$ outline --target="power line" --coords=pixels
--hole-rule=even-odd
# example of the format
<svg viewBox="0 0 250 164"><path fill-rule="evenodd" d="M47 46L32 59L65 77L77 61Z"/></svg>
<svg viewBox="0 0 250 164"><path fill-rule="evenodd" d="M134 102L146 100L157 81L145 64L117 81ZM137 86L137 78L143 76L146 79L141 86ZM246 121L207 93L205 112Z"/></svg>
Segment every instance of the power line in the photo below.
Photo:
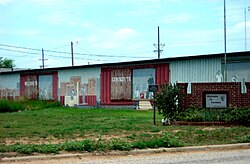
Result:
<svg viewBox="0 0 250 164"><path fill-rule="evenodd" d="M0 48L0 50L11 51L12 52L16 52L28 54L32 54L39 55L38 53L30 52L22 51L18 50L14 50L10 49Z"/></svg>
<svg viewBox="0 0 250 164"><path fill-rule="evenodd" d="M10 45L4 44L0 44L0 46L9 47L23 49L31 50L38 51L42 51L39 49L31 48L18 46Z"/></svg>
<svg viewBox="0 0 250 164"><path fill-rule="evenodd" d="M144 59L148 57L138 57L134 56L118 55L109 55L95 54L87 53L89 54L79 53L73 53L77 55L88 56L104 57L118 57L131 58L135 58L140 59L138 58ZM37 51L41 51L41 49L30 48L26 47L16 46L12 45L0 44L0 46L10 47L15 48L24 49ZM44 52L58 53L61 54L71 54L71 52L60 51L50 50L45 50L44 48ZM18 51L17 49L16 51Z"/></svg>
<svg viewBox="0 0 250 164"><path fill-rule="evenodd" d="M108 60L103 60L99 59L99 60L87 58L84 58L74 57L74 59L86 60L99 61L110 61ZM48 54L47 56L55 57L60 58L71 59L71 57L64 56L54 55Z"/></svg>
<svg viewBox="0 0 250 164"><path fill-rule="evenodd" d="M183 42L167 42L166 44L170 45L174 45L177 44L175 45L188 44L196 44L211 43L218 43L224 41L222 40L208 40L206 41L193 41L189 42L191 41ZM227 39L228 41L237 42L235 41L240 41L245 40L243 38L240 38L236 39ZM247 39L250 39L250 37L247 37Z"/></svg>

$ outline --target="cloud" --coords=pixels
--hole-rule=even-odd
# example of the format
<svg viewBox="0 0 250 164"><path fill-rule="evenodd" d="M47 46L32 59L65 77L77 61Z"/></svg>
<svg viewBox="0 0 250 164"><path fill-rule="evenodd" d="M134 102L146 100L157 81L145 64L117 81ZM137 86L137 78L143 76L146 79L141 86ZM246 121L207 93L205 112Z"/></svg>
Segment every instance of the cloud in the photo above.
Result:
<svg viewBox="0 0 250 164"><path fill-rule="evenodd" d="M249 30L247 29L250 29L250 21L246 21L246 25L245 22L239 22L235 24L235 25L230 28L227 28L227 32L228 36L229 36L235 39L241 39L245 34L245 27L247 31L246 30L247 34L246 32L247 37L250 37Z"/></svg>
<svg viewBox="0 0 250 164"><path fill-rule="evenodd" d="M138 35L138 32L135 30L134 29L125 27L126 28L121 28L117 30L102 29L97 31L96 34L89 36L88 39L87 39L90 44L95 46L97 48L102 49L106 49L119 48L126 45L126 43L128 43Z"/></svg>
<svg viewBox="0 0 250 164"><path fill-rule="evenodd" d="M247 22L240 22L236 24L231 28L231 32L239 32L245 29L245 27L248 29L250 29L250 21L245 21Z"/></svg>
<svg viewBox="0 0 250 164"><path fill-rule="evenodd" d="M51 6L53 7L64 4L66 2L63 0L26 0L26 3L31 5L40 6Z"/></svg>
<svg viewBox="0 0 250 164"><path fill-rule="evenodd" d="M39 20L45 23L55 25L63 25L61 24L66 25L64 24L70 25L74 25L77 23L72 19L68 19L71 17L66 13L54 11L47 14L43 15L42 14L39 18Z"/></svg>
<svg viewBox="0 0 250 164"><path fill-rule="evenodd" d="M186 23L192 20L192 16L189 14L172 14L168 15L162 18L160 21L161 22L168 24L173 24L171 23L177 24L178 22L178 24L182 23Z"/></svg>
<svg viewBox="0 0 250 164"><path fill-rule="evenodd" d="M121 28L123 29L119 29L118 31L113 32L112 37L115 39L123 40L131 38L135 36L136 36L137 32L134 30L130 28Z"/></svg>
<svg viewBox="0 0 250 164"><path fill-rule="evenodd" d="M12 2L12 0L0 0L0 5L5 5Z"/></svg>
<svg viewBox="0 0 250 164"><path fill-rule="evenodd" d="M18 35L19 35L27 37L32 37L37 36L41 34L41 31L40 30L32 29L24 29L26 30L21 30L14 32Z"/></svg>

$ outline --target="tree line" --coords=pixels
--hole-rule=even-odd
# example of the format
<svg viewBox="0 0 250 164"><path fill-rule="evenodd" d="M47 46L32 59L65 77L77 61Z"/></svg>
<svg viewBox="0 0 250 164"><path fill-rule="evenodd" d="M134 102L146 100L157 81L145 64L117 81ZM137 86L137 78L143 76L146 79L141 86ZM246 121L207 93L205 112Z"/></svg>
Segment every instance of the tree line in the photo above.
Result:
<svg viewBox="0 0 250 164"><path fill-rule="evenodd" d="M15 67L14 60L5 58L3 60L3 57L0 57L0 68L11 68Z"/></svg>

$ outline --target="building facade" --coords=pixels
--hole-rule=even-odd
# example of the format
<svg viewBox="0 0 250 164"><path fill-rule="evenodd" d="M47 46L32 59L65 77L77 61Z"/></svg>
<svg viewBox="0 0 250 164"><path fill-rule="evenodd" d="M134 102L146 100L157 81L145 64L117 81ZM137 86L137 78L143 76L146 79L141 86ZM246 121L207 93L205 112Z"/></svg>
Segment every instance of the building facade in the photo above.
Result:
<svg viewBox="0 0 250 164"><path fill-rule="evenodd" d="M189 84L206 82L207 83L216 82L218 83L227 81L230 82L240 82L241 86L241 92L246 94L247 90L245 82L250 82L250 52L227 53L227 64L224 63L224 54L217 54L185 57L169 58L150 60L105 64L89 65L70 67L51 68L5 72L0 72L0 98L9 99L16 99L23 96L29 99L58 100L62 104L71 106L78 105L86 105L91 106L102 105L106 106L113 105L117 106L122 105L133 105L135 99L146 100L152 98L152 93L148 92L148 85L153 84L162 84L167 82L172 83L185 83ZM227 68L227 79L224 79L224 69ZM188 85L187 92L191 93L192 85Z"/></svg>

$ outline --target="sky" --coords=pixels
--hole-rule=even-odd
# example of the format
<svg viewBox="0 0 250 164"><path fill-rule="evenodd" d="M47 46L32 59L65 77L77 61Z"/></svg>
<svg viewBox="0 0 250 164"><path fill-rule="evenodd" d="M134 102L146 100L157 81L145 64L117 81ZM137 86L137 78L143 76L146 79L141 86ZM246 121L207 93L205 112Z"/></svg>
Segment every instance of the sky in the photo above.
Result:
<svg viewBox="0 0 250 164"><path fill-rule="evenodd" d="M81 65L111 63L154 59L158 58L154 44L157 44L157 28L160 27L160 41L163 46L162 48L161 58L202 55L224 53L224 0L0 0L0 57L13 59L17 68L27 68L36 69L41 67L42 49L44 49L44 62L46 68L72 66L71 51L71 42L73 43L74 61L74 66ZM250 0L226 0L226 22L227 52L250 51Z"/></svg>

